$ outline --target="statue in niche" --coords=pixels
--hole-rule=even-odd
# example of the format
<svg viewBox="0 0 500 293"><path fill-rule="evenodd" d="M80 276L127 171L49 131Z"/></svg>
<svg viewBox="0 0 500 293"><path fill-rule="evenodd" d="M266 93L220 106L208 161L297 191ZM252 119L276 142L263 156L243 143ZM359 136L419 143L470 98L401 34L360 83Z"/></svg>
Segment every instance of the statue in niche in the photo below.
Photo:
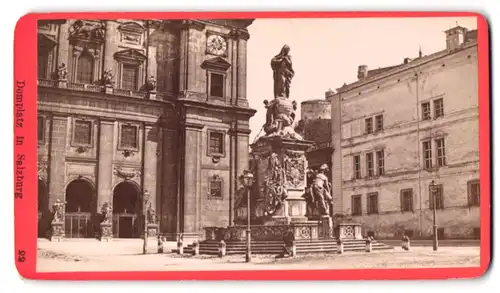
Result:
<svg viewBox="0 0 500 293"><path fill-rule="evenodd" d="M331 193L331 185L329 181L327 175L328 171L328 167L326 164L322 164L318 171L309 170L308 175L308 185L306 188L304 196L308 207L308 214L314 214L311 212L316 211L319 215L326 216L330 216L330 208L333 203L333 199Z"/></svg>
<svg viewBox="0 0 500 293"><path fill-rule="evenodd" d="M112 69L105 69L102 77L99 81L99 84L102 86L113 86L114 84L114 77Z"/></svg>
<svg viewBox="0 0 500 293"><path fill-rule="evenodd" d="M289 98L291 81L295 73L292 66L291 56L289 53L291 48L287 45L284 45L281 50L279 54L275 56L271 59L271 67L273 71L274 89L274 99L281 97Z"/></svg>

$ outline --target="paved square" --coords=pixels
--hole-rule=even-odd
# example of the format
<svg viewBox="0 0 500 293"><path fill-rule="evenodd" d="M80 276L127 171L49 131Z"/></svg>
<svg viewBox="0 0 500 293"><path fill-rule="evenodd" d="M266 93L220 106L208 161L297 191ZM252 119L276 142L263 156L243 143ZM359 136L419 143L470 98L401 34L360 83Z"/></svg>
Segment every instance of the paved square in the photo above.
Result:
<svg viewBox="0 0 500 293"><path fill-rule="evenodd" d="M432 251L432 247L415 247L410 251L404 251L397 247L392 251L385 251L368 253L360 252L345 253L341 255L333 254L322 254L300 255L294 258L278 258L274 255L254 255L251 263L244 263L244 255L227 256L222 258L214 256L181 256L170 252L175 247L175 243L171 242L166 244L164 254L151 253L146 255L142 255L142 242L137 239L132 240L114 240L108 243L91 240L68 240L61 242L51 242L39 240L38 247L37 272L99 271L133 271L140 270L163 271L222 270L276 270L299 269L355 269L378 268L429 268L462 267L476 267L480 265L480 247L442 247L436 252Z"/></svg>

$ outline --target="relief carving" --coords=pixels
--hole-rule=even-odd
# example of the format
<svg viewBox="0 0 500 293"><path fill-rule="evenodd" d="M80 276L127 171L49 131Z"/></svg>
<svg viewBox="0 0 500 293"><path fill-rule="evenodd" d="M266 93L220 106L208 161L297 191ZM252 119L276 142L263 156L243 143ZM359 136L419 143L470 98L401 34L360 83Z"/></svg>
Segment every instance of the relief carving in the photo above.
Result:
<svg viewBox="0 0 500 293"><path fill-rule="evenodd" d="M46 178L47 172L48 163L46 158L42 158L38 160L37 165L37 173L39 178Z"/></svg>
<svg viewBox="0 0 500 293"><path fill-rule="evenodd" d="M141 171L138 169L125 170L120 167L115 167L113 173L117 176L126 180L129 180L135 177L138 177L138 179L141 175Z"/></svg>
<svg viewBox="0 0 500 293"><path fill-rule="evenodd" d="M73 24L70 29L70 38L84 41L95 42L103 42L105 34L104 23L100 21L96 22L92 21L80 20L76 20Z"/></svg>
<svg viewBox="0 0 500 293"><path fill-rule="evenodd" d="M264 180L264 188L263 193L265 198L264 199L265 214L268 216L274 215L276 211L280 208L283 202L288 196L287 190L285 186L286 177L285 170L280 162L279 157L276 153L272 153L269 159L268 173Z"/></svg>
<svg viewBox="0 0 500 293"><path fill-rule="evenodd" d="M296 188L300 187L303 183L305 179L305 156L303 152L286 151L284 159L284 162L286 174L286 181L287 185L291 187Z"/></svg>

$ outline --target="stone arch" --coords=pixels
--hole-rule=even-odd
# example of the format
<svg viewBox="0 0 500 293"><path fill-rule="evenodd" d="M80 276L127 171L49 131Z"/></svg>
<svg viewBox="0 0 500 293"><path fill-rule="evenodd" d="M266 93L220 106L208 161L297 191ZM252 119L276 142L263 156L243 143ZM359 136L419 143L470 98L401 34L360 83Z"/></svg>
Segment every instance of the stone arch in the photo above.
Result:
<svg viewBox="0 0 500 293"><path fill-rule="evenodd" d="M129 180L125 180L115 185L113 189L113 201L112 205L113 209L113 233L115 238L129 238L138 237L140 231L138 223L142 214L142 204L141 189L137 183Z"/></svg>
<svg viewBox="0 0 500 293"><path fill-rule="evenodd" d="M65 199L66 203L65 208L65 233L67 238L86 238L93 237L94 229L92 222L92 214L94 214L96 209L96 201L95 196L96 190L93 182L83 177L79 177L71 181L67 185L65 191Z"/></svg>

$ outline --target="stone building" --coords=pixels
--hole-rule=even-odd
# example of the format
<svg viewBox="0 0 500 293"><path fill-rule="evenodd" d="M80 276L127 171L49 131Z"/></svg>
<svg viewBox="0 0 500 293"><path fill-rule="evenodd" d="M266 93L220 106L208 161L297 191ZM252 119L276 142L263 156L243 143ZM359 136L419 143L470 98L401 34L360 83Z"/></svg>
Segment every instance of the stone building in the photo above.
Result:
<svg viewBox="0 0 500 293"><path fill-rule="evenodd" d="M249 130L248 121L256 111L249 108L246 95L246 50L249 37L247 29L253 20L241 19L237 20L221 19L215 20L195 19L191 20L152 21L122 20L105 21L89 20L40 21L38 30L38 168L39 234L44 234L50 221L52 205L57 200L65 201L65 237L93 237L97 231L102 205L111 202L113 209L113 235L118 238L140 237L143 211L149 204L157 212L160 232L172 239L181 233L186 237L197 238L205 226L225 225L233 223L233 198L238 183L235 177L248 167Z"/></svg>
<svg viewBox="0 0 500 293"><path fill-rule="evenodd" d="M405 58L402 64L368 71L367 66L359 66L358 81L339 87L336 93L327 92L327 100L331 100L332 117L333 171L332 182L336 212L352 216L353 220L361 222L365 232L381 238L399 237L404 233L413 237L430 237L433 232L433 198L429 188L432 180L437 184L436 199L438 238L458 238L479 237L479 149L477 31L458 26L446 31L446 49L429 55L412 58Z"/></svg>

